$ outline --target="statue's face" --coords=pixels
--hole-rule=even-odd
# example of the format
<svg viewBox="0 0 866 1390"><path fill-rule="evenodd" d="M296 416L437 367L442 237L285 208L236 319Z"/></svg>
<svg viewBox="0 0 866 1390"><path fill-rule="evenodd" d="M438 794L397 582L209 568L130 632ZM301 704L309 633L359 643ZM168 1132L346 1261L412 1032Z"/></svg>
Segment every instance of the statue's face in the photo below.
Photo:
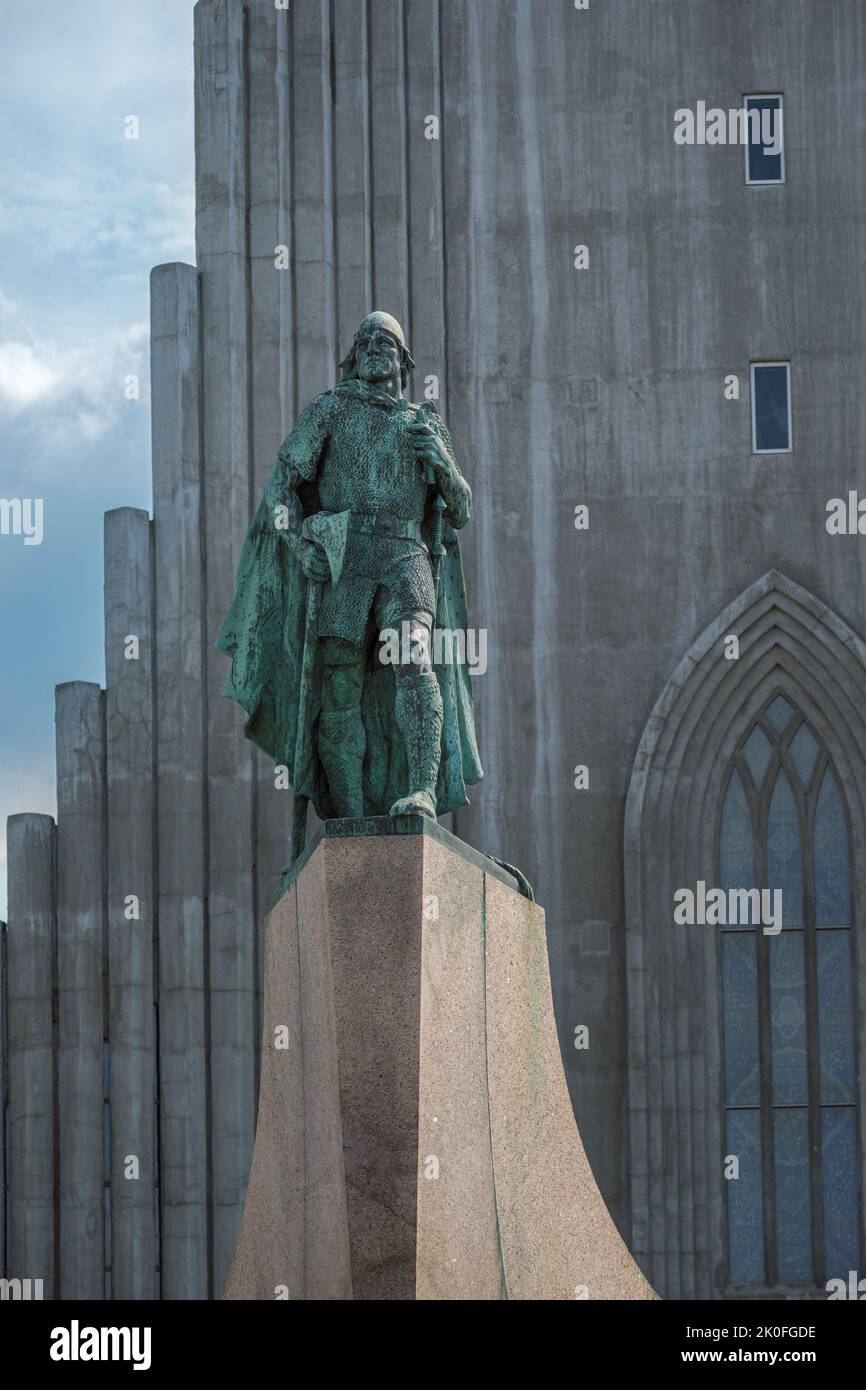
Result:
<svg viewBox="0 0 866 1390"><path fill-rule="evenodd" d="M385 381L399 376L401 369L401 349L395 338L383 328L373 328L358 341L356 351L356 368L361 379L370 383Z"/></svg>

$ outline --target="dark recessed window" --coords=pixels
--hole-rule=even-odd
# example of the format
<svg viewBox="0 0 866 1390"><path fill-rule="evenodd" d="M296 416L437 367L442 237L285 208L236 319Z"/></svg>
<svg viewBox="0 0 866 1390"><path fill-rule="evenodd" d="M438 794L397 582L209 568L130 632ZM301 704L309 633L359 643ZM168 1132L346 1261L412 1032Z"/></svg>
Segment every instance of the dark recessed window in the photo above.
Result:
<svg viewBox="0 0 866 1390"><path fill-rule="evenodd" d="M752 428L754 453L773 453L790 452L792 448L792 423L790 379L790 363L784 362L752 363L751 369Z"/></svg>
<svg viewBox="0 0 866 1390"><path fill-rule="evenodd" d="M746 162L746 183L751 184L776 184L784 182L783 97L777 94L745 96L744 101L747 125Z"/></svg>

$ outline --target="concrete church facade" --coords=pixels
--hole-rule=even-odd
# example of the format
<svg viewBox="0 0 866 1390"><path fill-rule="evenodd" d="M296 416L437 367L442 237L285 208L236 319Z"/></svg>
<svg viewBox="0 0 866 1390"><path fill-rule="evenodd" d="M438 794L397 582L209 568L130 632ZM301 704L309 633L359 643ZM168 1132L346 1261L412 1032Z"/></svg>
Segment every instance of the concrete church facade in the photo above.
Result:
<svg viewBox="0 0 866 1390"><path fill-rule="evenodd" d="M4 960L7 1273L44 1279L53 1297L218 1297L237 1237L254 1136L263 921L286 857L290 796L244 741L241 713L221 696L227 661L212 647L230 600L240 546L280 444L306 400L329 386L358 322L374 307L398 317L418 366L409 394L437 398L475 498L464 554L473 626L487 631L487 671L473 680L485 779L451 826L468 843L519 865L545 908L559 1039L581 1135L611 1214L663 1298L826 1297L826 1279L862 1269L866 1058L866 669L863 536L827 531L827 501L866 491L864 236L866 19L847 0L688 0L512 0L201 0L196 9L197 266L160 266L152 275L153 516L124 510L106 517L106 689L78 684L58 688L58 820L22 814L9 824L10 906ZM743 148L675 142L675 112L700 102L726 110L767 92L784 99L784 178L750 182ZM700 884L735 890L783 883L791 911L782 931L674 921L674 894ZM753 366L785 364L786 448L756 453L762 423ZM140 635L141 660L123 659L127 634Z"/></svg>

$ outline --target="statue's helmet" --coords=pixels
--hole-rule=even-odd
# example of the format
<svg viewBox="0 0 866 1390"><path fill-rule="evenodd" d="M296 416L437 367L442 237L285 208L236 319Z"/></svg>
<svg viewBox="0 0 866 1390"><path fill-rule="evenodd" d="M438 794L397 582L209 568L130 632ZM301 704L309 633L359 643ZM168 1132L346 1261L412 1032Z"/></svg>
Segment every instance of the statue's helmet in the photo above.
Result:
<svg viewBox="0 0 866 1390"><path fill-rule="evenodd" d="M409 373L416 365L407 347L402 327L392 315L382 311L374 311L363 320L355 335L351 350L339 364L343 381L357 378L357 350L359 342L373 330L378 328L388 333L396 340L401 352L401 376L403 389L407 386Z"/></svg>

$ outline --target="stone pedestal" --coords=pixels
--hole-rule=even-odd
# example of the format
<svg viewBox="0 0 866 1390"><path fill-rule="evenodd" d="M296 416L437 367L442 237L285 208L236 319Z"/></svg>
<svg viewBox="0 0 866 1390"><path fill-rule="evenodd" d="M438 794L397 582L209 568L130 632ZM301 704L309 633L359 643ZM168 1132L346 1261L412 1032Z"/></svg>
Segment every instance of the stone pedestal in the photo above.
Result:
<svg viewBox="0 0 866 1390"><path fill-rule="evenodd" d="M519 894L511 877L438 826L420 819L405 822L401 833L385 818L361 822L329 821L268 918L261 1084L254 1156L239 1241L223 1294L226 1299L633 1299L654 1297L608 1215L584 1153L567 1093L552 1010L543 910Z"/></svg>

